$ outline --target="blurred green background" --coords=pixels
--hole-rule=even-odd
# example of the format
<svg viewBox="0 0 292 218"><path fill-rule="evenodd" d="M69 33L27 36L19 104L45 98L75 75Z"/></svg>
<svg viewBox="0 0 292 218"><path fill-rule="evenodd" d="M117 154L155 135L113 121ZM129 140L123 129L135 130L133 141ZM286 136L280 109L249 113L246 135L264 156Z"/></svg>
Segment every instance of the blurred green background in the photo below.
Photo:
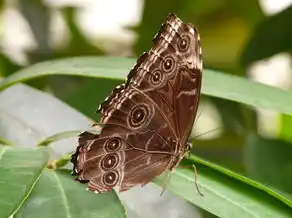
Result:
<svg viewBox="0 0 292 218"><path fill-rule="evenodd" d="M41 61L66 57L90 55L124 56L137 57L150 48L152 39L169 12L174 12L185 22L194 23L199 30L203 49L204 68L212 69L248 78L285 89L291 89L291 74L292 24L292 10L291 1L263 0L259 1L249 0L244 1L222 0L186 0L182 1L172 0L150 0L104 1L100 0L74 1L9 0L0 2L1 27L0 77L5 77L24 67ZM224 166L279 190L289 196L292 192L292 117L257 108L248 107L238 103L202 95L199 112L193 133L194 141L193 152L199 156ZM31 86L47 91L61 99L96 121L99 117L94 112L98 105L119 82L115 81L89 78L59 76L57 77L46 77L27 82Z"/></svg>

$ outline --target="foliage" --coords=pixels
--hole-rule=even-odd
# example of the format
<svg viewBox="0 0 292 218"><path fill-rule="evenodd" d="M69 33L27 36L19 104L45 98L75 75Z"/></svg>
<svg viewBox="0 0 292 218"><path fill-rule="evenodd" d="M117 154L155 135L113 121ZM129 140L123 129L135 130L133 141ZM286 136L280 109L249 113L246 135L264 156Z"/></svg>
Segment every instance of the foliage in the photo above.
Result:
<svg viewBox="0 0 292 218"><path fill-rule="evenodd" d="M232 1L182 1L159 1L145 1L141 25L132 28L139 36L133 48L136 55L150 47L150 41L168 12L175 12L184 20L197 24L201 33L205 65L203 77L202 102L208 102L215 106L224 126L222 134L212 139L192 139L195 145L192 149L192 154L185 159L183 164L194 164L198 172L198 186L205 196L200 196L196 190L194 173L192 169L175 169L166 188L183 199L203 209L204 211L220 217L292 217L292 157L291 126L292 104L292 93L248 80L244 70L252 63L283 51L291 52L291 29L285 28L291 19L291 7L271 17L265 17L256 1L247 1L243 3ZM87 128L98 118L94 111L99 102L103 100L114 86L123 80L135 62L134 58L111 57L107 52L90 44L83 35L74 19L77 8L61 8L71 39L66 48L48 48L40 53L40 46L34 51L28 54L33 65L23 68L15 63L3 54L1 56L0 108L0 217L73 217L127 217L125 206L116 192L97 195L85 191L86 186L75 182L67 169L71 151L75 150L77 133ZM260 135L257 130L257 115L254 108L263 108L278 112L281 117L278 128L281 133L272 139ZM20 3L21 11L26 17L35 35L40 34L29 14L36 13L42 22L47 23L49 8L38 1L34 1L34 8ZM167 171L152 182L163 187L168 175ZM67 58L81 54L82 57ZM102 56L85 56L94 54ZM50 94L44 90L51 90Z"/></svg>

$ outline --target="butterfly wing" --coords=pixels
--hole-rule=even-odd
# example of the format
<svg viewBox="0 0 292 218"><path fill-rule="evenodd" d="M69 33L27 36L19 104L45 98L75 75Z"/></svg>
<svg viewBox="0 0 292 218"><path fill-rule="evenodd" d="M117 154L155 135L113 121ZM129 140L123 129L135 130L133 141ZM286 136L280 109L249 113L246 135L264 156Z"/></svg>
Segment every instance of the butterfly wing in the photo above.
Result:
<svg viewBox="0 0 292 218"><path fill-rule="evenodd" d="M129 74L127 83L137 88L156 102L163 112L170 125L175 133L175 138L171 139L176 141L174 155L179 157L174 159L173 163L168 166L171 170L183 156L188 148L187 143L195 118L197 112L199 101L201 87L202 73L202 60L200 40L198 32L193 25L184 23L179 19L175 15L171 14L154 39L154 45L152 49L141 57L143 63L135 67Z"/></svg>
<svg viewBox="0 0 292 218"><path fill-rule="evenodd" d="M89 182L88 188L99 192L104 192L110 190L114 187L119 187L120 191L126 190L135 185L148 183L152 178L161 173L166 169L173 152L173 147L170 146L161 135L172 135L168 128L163 128L166 124L162 115L155 110L157 106L149 100L141 97L141 92L129 87L119 91L115 95L109 102L104 103L101 109L102 117L101 121L104 125L99 135L96 135L86 132L81 135L79 139L79 146L75 155L73 156L74 170L78 176L77 180L83 182Z"/></svg>
<svg viewBox="0 0 292 218"><path fill-rule="evenodd" d="M79 181L84 182L89 182L88 188L99 192L104 192L110 190L114 187L119 187L119 191L124 191L138 184L145 184L167 169L171 169L182 157L186 149L186 143L181 144L183 134L188 135L195 117L194 113L197 108L201 78L200 70L201 65L197 34L192 26L181 22L175 15L171 14L154 39L154 44L150 51L144 54L138 59L136 64L129 74L126 84L117 87L112 94L101 106L99 110L103 114L100 122L104 125L99 135L86 132L80 135L77 151L71 158L74 165L74 171Z"/></svg>

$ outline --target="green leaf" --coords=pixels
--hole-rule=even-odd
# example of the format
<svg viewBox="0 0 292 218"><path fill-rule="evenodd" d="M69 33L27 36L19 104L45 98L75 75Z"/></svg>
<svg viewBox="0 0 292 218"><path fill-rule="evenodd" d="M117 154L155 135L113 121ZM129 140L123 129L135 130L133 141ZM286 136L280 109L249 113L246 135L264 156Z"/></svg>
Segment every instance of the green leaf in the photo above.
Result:
<svg viewBox="0 0 292 218"><path fill-rule="evenodd" d="M202 92L205 94L216 97L227 99L252 106L264 108L282 112L286 114L292 114L292 93L290 92L262 84L250 81L241 77L224 74L213 71L205 71L204 76Z"/></svg>
<svg viewBox="0 0 292 218"><path fill-rule="evenodd" d="M1 137L8 139L15 144L20 144L23 146L34 146L40 143L46 144L50 142L51 156L53 159L58 158L59 156L73 151L77 144L77 137L71 137L65 134L65 135L60 132L69 132L77 130L88 129L90 125L89 119L85 117L79 112L75 110L48 93L37 90L22 84L19 84L0 92L0 133ZM53 142L54 138L63 139Z"/></svg>
<svg viewBox="0 0 292 218"><path fill-rule="evenodd" d="M246 143L244 156L245 160L246 169L249 176L255 179L264 183L264 184L273 186L282 191L292 194L292 176L292 144L284 141L273 139L266 139L262 137L255 135L250 135Z"/></svg>
<svg viewBox="0 0 292 218"><path fill-rule="evenodd" d="M111 93L112 89L121 83L121 81L120 80L98 79L89 79L91 80L85 83L86 84L81 84L77 87L75 87L72 91L65 95L61 96L61 99L79 111L95 120L98 120L99 114L96 113L99 104L104 101L105 98Z"/></svg>
<svg viewBox="0 0 292 218"><path fill-rule="evenodd" d="M50 169L56 169L64 167L68 164L72 157L73 152L70 152L70 153L62 155L60 155L62 156L57 158L59 159L52 160L49 162L47 167Z"/></svg>
<svg viewBox="0 0 292 218"><path fill-rule="evenodd" d="M281 114L280 117L280 126L279 137L284 140L291 141L292 141L291 129L292 123L292 116L284 114Z"/></svg>
<svg viewBox="0 0 292 218"><path fill-rule="evenodd" d="M124 208L117 196L114 192L110 192L98 195L92 192L84 190L87 186L73 181L73 177L69 173L69 171L60 171L46 170L35 187L30 196L23 206L16 215L15 217L27 218L52 217L64 217L77 218L84 217L88 218L92 217L96 218L100 217L104 218L121 217L126 217Z"/></svg>
<svg viewBox="0 0 292 218"><path fill-rule="evenodd" d="M173 172L168 184L167 183L167 188L184 199L189 201L194 204L213 214L222 218L228 218L232 217L243 218L251 218L256 217L273 218L275 217L280 218L287 218L292 216L292 202L282 196L263 186L249 179L234 173L230 171L197 158L191 156L190 159L196 166L198 173L198 183L200 191L205 195L201 197L198 193L194 182L195 174L193 170L181 169L177 169ZM166 173L155 179L154 182L163 187L167 178Z"/></svg>
<svg viewBox="0 0 292 218"><path fill-rule="evenodd" d="M273 110L287 114L292 114L292 93L284 90L250 81L240 77L228 75L211 70L204 70L202 93L207 95L230 100L249 105ZM107 57L84 57L82 58L72 58L46 62L34 65L18 72L5 79L0 82L0 90L19 82L38 77L48 75L68 75L115 79L120 80L125 79L130 69L136 60L132 59Z"/></svg>
<svg viewBox="0 0 292 218"><path fill-rule="evenodd" d="M0 149L0 213L0 217L8 217L12 215L20 208L24 201L28 196L41 174L46 165L49 158L49 154L45 148L30 149L26 148L1 146Z"/></svg>
<svg viewBox="0 0 292 218"><path fill-rule="evenodd" d="M241 60L242 65L246 67L255 61L270 57L281 52L290 52L292 49L292 40L291 42L292 34L292 28L286 28L291 25L292 13L292 6L288 7L288 8L273 16L269 17L261 23L255 31L253 35L250 39L245 48L242 55Z"/></svg>
<svg viewBox="0 0 292 218"><path fill-rule="evenodd" d="M49 145L49 144L59 140L73 137L77 137L80 133L82 131L77 131L77 130L75 131L69 131L58 133L56 134L46 138L41 141L36 145L39 146L45 146Z"/></svg>
<svg viewBox="0 0 292 218"><path fill-rule="evenodd" d="M87 57L67 58L39 63L23 69L4 79L0 83L0 90L19 82L23 82L32 79L44 76L53 75L83 76L88 77L103 78L120 80L124 80L130 69L135 63L135 59L122 58L114 57L100 57Z"/></svg>
<svg viewBox="0 0 292 218"><path fill-rule="evenodd" d="M78 136L82 131L65 131L67 132L62 132L51 136L39 142L39 143L36 145L41 147L43 146L45 147L52 143L57 142L57 141L72 137L77 138ZM73 152L72 152L65 154L61 155L61 157L58 157L58 159L53 160L48 163L48 168L52 168L52 169L64 167L71 159ZM95 134L99 133L99 131L95 130L86 130L92 132Z"/></svg>
<svg viewBox="0 0 292 218"><path fill-rule="evenodd" d="M0 137L0 145L14 146L12 145L14 145L12 141L11 143L11 141Z"/></svg>

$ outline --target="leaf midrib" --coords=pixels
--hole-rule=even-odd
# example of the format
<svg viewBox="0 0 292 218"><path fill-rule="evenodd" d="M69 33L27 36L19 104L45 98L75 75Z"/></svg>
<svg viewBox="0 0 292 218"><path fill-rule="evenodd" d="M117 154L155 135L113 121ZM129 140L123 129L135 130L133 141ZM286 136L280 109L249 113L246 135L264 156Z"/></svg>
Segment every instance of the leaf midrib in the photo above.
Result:
<svg viewBox="0 0 292 218"><path fill-rule="evenodd" d="M70 211L69 206L68 208L68 203L67 198L65 192L56 172L53 171L52 174L55 178L57 186L59 189L61 195L62 201L63 199L63 204L65 209L66 215L67 218L71 218Z"/></svg>
<svg viewBox="0 0 292 218"><path fill-rule="evenodd" d="M5 146L3 146L3 148L0 154L0 161L2 157L9 147Z"/></svg>

